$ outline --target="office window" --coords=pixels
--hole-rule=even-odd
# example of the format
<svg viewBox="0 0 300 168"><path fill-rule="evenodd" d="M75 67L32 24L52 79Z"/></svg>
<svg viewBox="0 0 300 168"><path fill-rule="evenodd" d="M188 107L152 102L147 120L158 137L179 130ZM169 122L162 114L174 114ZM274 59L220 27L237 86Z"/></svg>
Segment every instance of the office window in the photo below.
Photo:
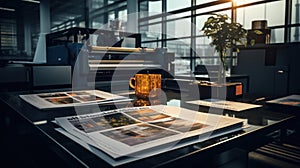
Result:
<svg viewBox="0 0 300 168"><path fill-rule="evenodd" d="M168 12L184 8L189 7L191 7L191 0L182 0L178 1L170 0L166 0L167 2L167 12Z"/></svg>
<svg viewBox="0 0 300 168"><path fill-rule="evenodd" d="M105 0L90 0L89 10L92 11L92 10L100 8L104 6Z"/></svg>
<svg viewBox="0 0 300 168"><path fill-rule="evenodd" d="M271 31L270 42L273 43L284 43L284 28L279 28L277 29L272 29Z"/></svg>
<svg viewBox="0 0 300 168"><path fill-rule="evenodd" d="M167 47L169 52L174 52L175 54L175 62L174 60L175 68L175 75L183 74L192 72L191 71L190 68L190 62L189 58L191 54L190 51L191 50L190 45L190 38L186 38L188 39L172 40L167 41Z"/></svg>
<svg viewBox="0 0 300 168"><path fill-rule="evenodd" d="M264 1L266 0L235 0L237 6L238 5L242 5L251 3L255 2Z"/></svg>
<svg viewBox="0 0 300 168"><path fill-rule="evenodd" d="M123 22L127 22L127 9L123 10L118 11L118 20L122 20Z"/></svg>
<svg viewBox="0 0 300 168"><path fill-rule="evenodd" d="M160 48L161 44L161 42L157 41L158 42L153 42L143 43L142 47L151 48Z"/></svg>
<svg viewBox="0 0 300 168"><path fill-rule="evenodd" d="M152 24L154 25L149 25L141 27L140 28L140 33L142 34L143 40L144 41L149 41L161 39L162 29L161 24Z"/></svg>
<svg viewBox="0 0 300 168"><path fill-rule="evenodd" d="M167 38L178 38L182 37L191 36L191 24L190 18L184 18L186 19L181 19L172 21L168 21L167 24L167 33L166 31Z"/></svg>
<svg viewBox="0 0 300 168"><path fill-rule="evenodd" d="M103 27L104 23L104 16L99 16L91 19L92 24L92 28L98 29Z"/></svg>
<svg viewBox="0 0 300 168"><path fill-rule="evenodd" d="M184 18L188 17L186 16L191 17L191 12L189 11L185 12L183 12L174 14L168 13L167 18L167 20L171 20L183 18L186 17Z"/></svg>
<svg viewBox="0 0 300 168"><path fill-rule="evenodd" d="M279 29L271 28L274 26L283 26L285 22L285 1L275 1L277 2L273 2L256 5L251 6L237 9L237 22L241 23L247 30L252 29L252 22L256 20L267 20L268 26L271 30L271 38L270 42L273 43L283 43L284 41L284 34L283 29Z"/></svg>
<svg viewBox="0 0 300 168"><path fill-rule="evenodd" d="M79 21L79 27L85 27L85 21L81 21L80 23ZM75 27L74 23L72 26L69 27Z"/></svg>
<svg viewBox="0 0 300 168"><path fill-rule="evenodd" d="M127 22L127 9L122 10L118 11L118 19L120 23L119 24L120 28L119 26L119 30L124 31L125 31Z"/></svg>
<svg viewBox="0 0 300 168"><path fill-rule="evenodd" d="M265 4L261 4L247 7L243 8L238 8L237 11L237 22L243 24L246 29L251 29L252 27L252 21L257 20L267 20L268 22L268 27L276 26L280 25L284 25L285 13L285 2L283 1L276 1L278 2L274 2Z"/></svg>
<svg viewBox="0 0 300 168"><path fill-rule="evenodd" d="M228 3L224 3L211 6L203 8L197 9L196 13L199 14L206 13L212 11L213 11L213 13L219 12L217 11L220 10L227 8L231 8L232 4L231 2L226 2ZM214 12L215 11L217 12Z"/></svg>
<svg viewBox="0 0 300 168"><path fill-rule="evenodd" d="M300 1L298 0L293 0L292 3L292 17L291 21L292 19L292 24L300 23Z"/></svg>
<svg viewBox="0 0 300 168"><path fill-rule="evenodd" d="M266 20L265 5L266 4L261 4L259 5L251 6L244 8L240 9L237 9L237 22L241 23L244 27L246 29L251 29L252 27L252 21L257 20Z"/></svg>
<svg viewBox="0 0 300 168"><path fill-rule="evenodd" d="M212 2L212 0L197 0L196 3L196 5L203 4L205 3Z"/></svg>
<svg viewBox="0 0 300 168"><path fill-rule="evenodd" d="M162 0L158 0L154 1L146 0L147 1L143 1L139 3L139 12L140 18L144 18L155 15L163 13L162 12ZM151 21L150 19L149 22ZM153 20L152 22L154 22Z"/></svg>
<svg viewBox="0 0 300 168"><path fill-rule="evenodd" d="M204 37L200 37L196 38L196 50L195 48L196 54L196 65L214 65L219 64L219 59L218 54L215 50L214 47L209 44L211 42L205 35Z"/></svg>
<svg viewBox="0 0 300 168"><path fill-rule="evenodd" d="M300 42L300 32L299 34L300 30L300 27L299 26L297 27L292 27L291 30L291 42Z"/></svg>
<svg viewBox="0 0 300 168"><path fill-rule="evenodd" d="M16 22L15 20L11 20L5 19L7 20L0 20L0 45L1 43L0 50L6 50L1 52L8 52L6 53L2 53L7 55L11 55L13 54L12 52L16 50L17 50L17 44L16 27Z"/></svg>
<svg viewBox="0 0 300 168"><path fill-rule="evenodd" d="M276 1L278 2L274 2L266 4L265 3L266 9L266 19L268 22L268 26L270 27L275 26L284 25L285 19L285 1ZM274 17L275 16L277 17Z"/></svg>
<svg viewBox="0 0 300 168"><path fill-rule="evenodd" d="M165 18L167 22L161 22L164 16L156 17L148 17L151 15L146 15L140 14L141 22L139 22L139 28L144 31L154 29L161 30L157 33L167 34L156 40L153 38L149 38L149 34L142 36L142 43L149 43L162 42L163 47L167 47L170 51L174 51L176 56L175 63L176 61L175 72L176 74L186 72L188 72L187 67L192 68L199 64L210 65L219 65L219 59L218 54L210 44L211 40L205 36L201 30L205 21L213 13L227 14L230 17L232 17L232 5L236 4L236 21L242 24L248 30L252 28L252 21L257 20L268 20L268 26L271 30L271 43L286 43L290 41L285 41L285 26L290 27L291 42L299 41L298 34L300 26L298 25L300 20L297 13L300 10L296 4L299 0L291 0L292 2L291 24L285 25L285 9L286 1L284 0L274 1L270 0L239 0L234 3L230 1L228 2L209 0L195 0L197 5L199 5L195 15L191 16L193 11L189 9L193 0L175 1L169 0L165 0L156 1L157 8L150 9L149 0L140 1L140 11L151 11L160 12L163 7L164 1L166 2L166 11L161 11L162 12L170 12L182 9L182 12L171 13ZM191 22L195 20L195 29L192 29L193 24ZM191 46L196 52L194 53L190 53ZM206 3L216 4L204 7ZM186 46L180 49L179 45ZM185 45L180 42L184 41Z"/></svg>
<svg viewBox="0 0 300 168"><path fill-rule="evenodd" d="M151 1L147 2L149 3L149 8L148 13L149 11L149 16L151 16L153 14L157 14L162 12L162 1L160 0L156 1Z"/></svg>
<svg viewBox="0 0 300 168"><path fill-rule="evenodd" d="M204 35L203 31L201 30L204 25L205 22L209 16L207 15L199 15L201 16L197 16L196 19L196 35Z"/></svg>
<svg viewBox="0 0 300 168"><path fill-rule="evenodd" d="M200 37L196 38L196 51L197 57L201 57L214 56L216 53L214 49L210 44L211 41L205 36L204 37Z"/></svg>
<svg viewBox="0 0 300 168"><path fill-rule="evenodd" d="M116 12L112 11L108 13L108 20L114 20L115 18L115 13Z"/></svg>
<svg viewBox="0 0 300 168"><path fill-rule="evenodd" d="M300 40L300 24L299 26L300 22L300 1L298 0L293 0L292 3L292 9L291 24L299 24L297 25L296 26L291 28L291 42L299 42Z"/></svg>

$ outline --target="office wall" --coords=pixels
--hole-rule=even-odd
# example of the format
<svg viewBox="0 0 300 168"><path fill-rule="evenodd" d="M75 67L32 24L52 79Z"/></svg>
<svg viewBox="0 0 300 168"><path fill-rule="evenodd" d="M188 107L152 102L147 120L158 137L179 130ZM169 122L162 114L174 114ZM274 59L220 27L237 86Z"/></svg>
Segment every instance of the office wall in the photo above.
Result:
<svg viewBox="0 0 300 168"><path fill-rule="evenodd" d="M299 56L300 48L300 44L295 44L297 45L293 45L289 46L287 54L289 58L290 65L289 70L290 70L289 77L289 93L292 94L300 94L300 54Z"/></svg>
<svg viewBox="0 0 300 168"><path fill-rule="evenodd" d="M300 94L300 80L299 76L300 68L300 58L297 53L299 52L300 44L290 44L286 45L272 45L255 47L244 49L242 49L238 55L238 65L234 68L233 72L239 74L249 74L249 94L260 96L269 96L276 97L296 93Z"/></svg>

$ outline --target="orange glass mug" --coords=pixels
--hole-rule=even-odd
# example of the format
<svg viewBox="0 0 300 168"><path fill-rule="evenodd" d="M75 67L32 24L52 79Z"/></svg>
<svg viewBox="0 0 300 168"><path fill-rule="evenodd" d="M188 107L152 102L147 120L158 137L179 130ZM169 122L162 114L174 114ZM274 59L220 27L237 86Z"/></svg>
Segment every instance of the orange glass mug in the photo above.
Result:
<svg viewBox="0 0 300 168"><path fill-rule="evenodd" d="M135 74L135 76L130 78L129 83L130 87L134 89L135 89L135 93L138 99L139 98L148 98L157 97L161 95L161 74ZM134 83L133 85L133 81L135 81Z"/></svg>

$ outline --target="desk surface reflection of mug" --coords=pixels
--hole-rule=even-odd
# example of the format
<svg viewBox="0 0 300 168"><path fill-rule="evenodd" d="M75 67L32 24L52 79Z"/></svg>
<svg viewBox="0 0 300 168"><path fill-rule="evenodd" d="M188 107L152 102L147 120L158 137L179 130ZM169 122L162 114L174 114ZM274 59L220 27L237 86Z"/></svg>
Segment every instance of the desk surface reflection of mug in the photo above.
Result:
<svg viewBox="0 0 300 168"><path fill-rule="evenodd" d="M130 78L129 83L130 87L134 89L135 89L135 93L138 98L148 98L157 97L161 95L161 74L135 74L135 76ZM133 82L134 80L134 84Z"/></svg>

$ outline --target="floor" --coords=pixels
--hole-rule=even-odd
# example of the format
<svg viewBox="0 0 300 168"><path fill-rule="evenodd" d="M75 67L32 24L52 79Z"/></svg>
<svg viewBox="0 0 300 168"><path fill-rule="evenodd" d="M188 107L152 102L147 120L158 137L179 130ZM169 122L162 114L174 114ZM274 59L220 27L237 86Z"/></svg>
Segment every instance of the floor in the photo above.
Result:
<svg viewBox="0 0 300 168"><path fill-rule="evenodd" d="M286 141L282 142L273 142L259 148L249 153L248 167L251 168L300 168L300 136L297 134L292 134Z"/></svg>

